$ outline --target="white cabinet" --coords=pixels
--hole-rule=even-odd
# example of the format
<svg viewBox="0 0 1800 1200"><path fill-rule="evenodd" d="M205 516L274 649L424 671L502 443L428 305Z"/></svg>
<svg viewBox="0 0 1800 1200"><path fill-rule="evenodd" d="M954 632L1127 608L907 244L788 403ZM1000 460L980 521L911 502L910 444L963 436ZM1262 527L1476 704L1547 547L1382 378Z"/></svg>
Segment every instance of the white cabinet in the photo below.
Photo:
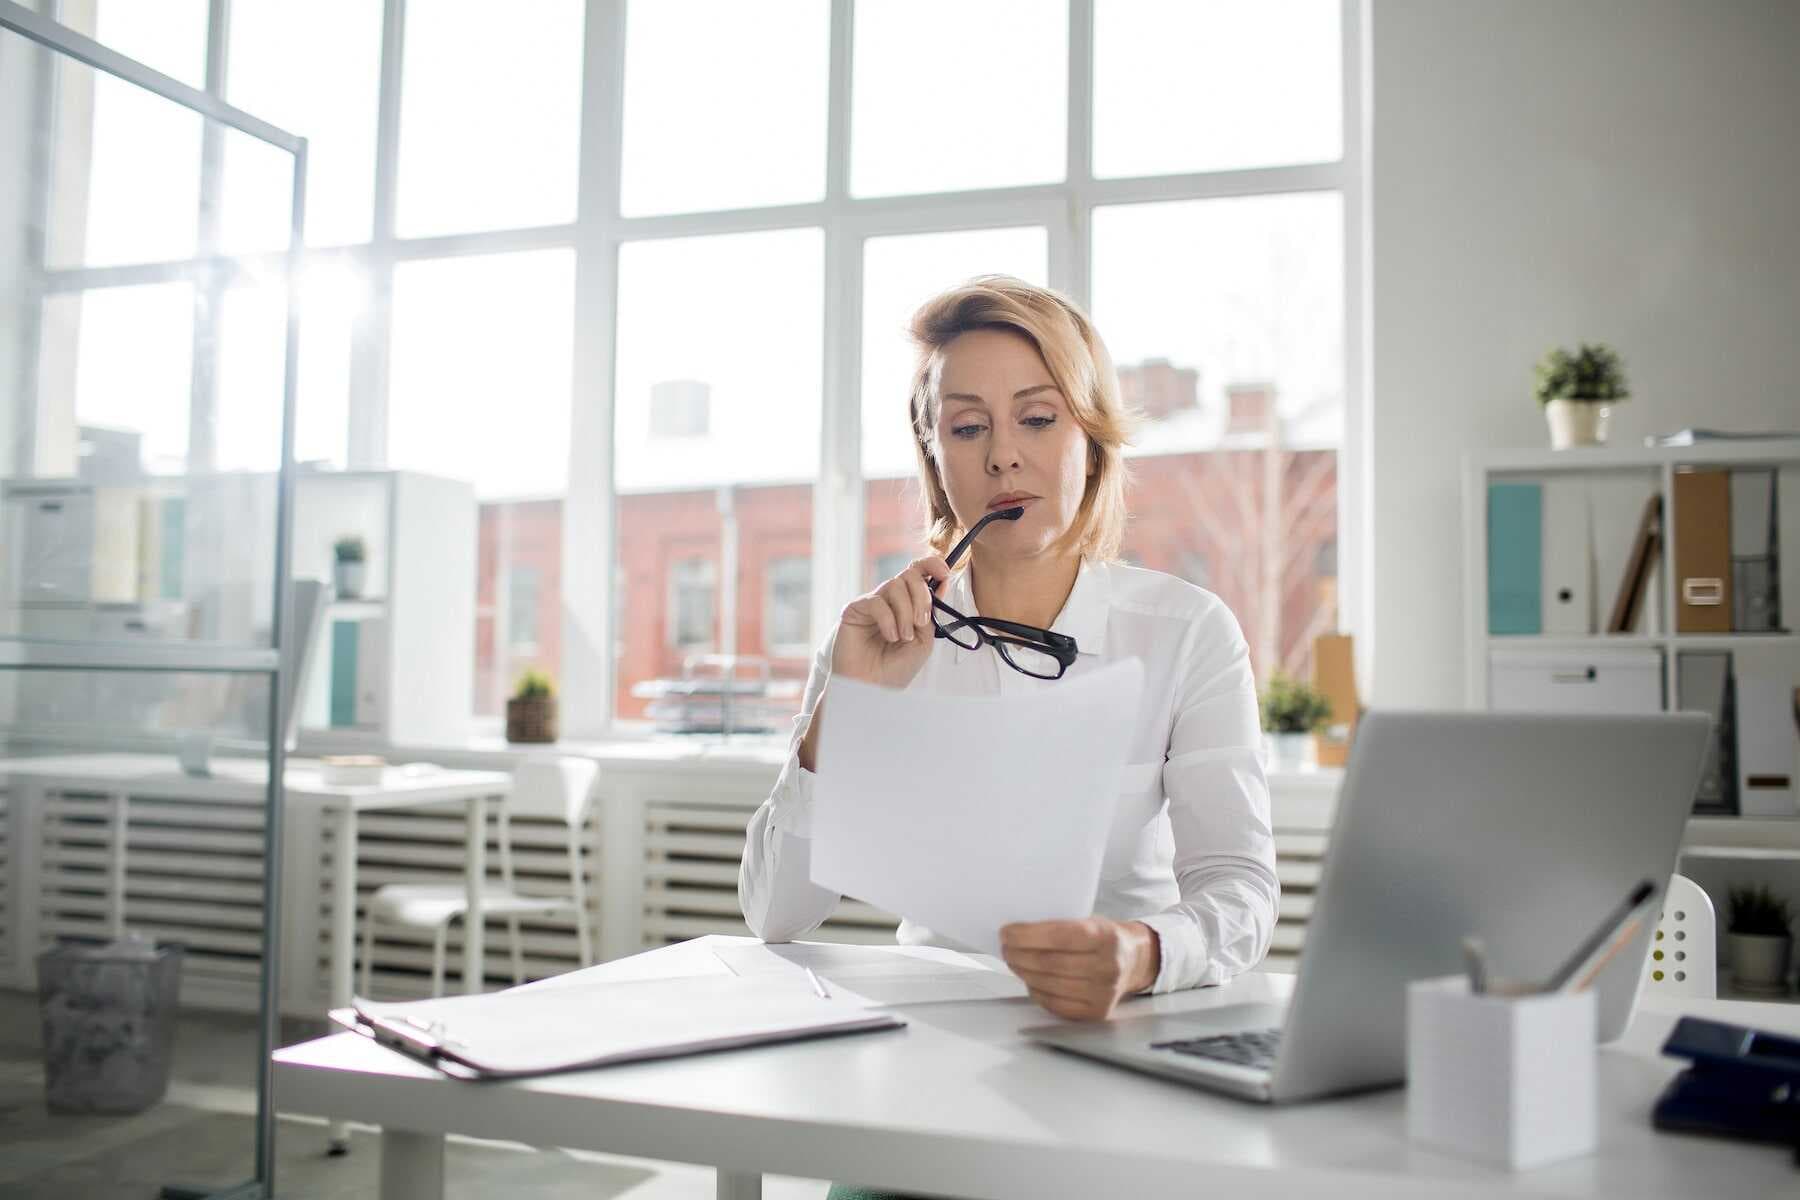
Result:
<svg viewBox="0 0 1800 1200"><path fill-rule="evenodd" d="M1663 652L1659 649L1606 649L1602 648L1518 649L1496 648L1490 652L1488 707L1498 711L1586 713L1655 713L1663 710Z"/></svg>

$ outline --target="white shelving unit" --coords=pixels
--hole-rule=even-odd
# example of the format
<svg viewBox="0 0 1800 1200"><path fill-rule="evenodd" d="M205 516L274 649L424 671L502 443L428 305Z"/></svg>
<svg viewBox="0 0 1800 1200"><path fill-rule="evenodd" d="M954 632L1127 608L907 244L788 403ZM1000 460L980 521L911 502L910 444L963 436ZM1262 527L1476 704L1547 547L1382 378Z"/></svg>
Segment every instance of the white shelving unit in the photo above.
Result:
<svg viewBox="0 0 1800 1200"><path fill-rule="evenodd" d="M306 474L297 478L293 553L295 577L332 580L334 542L344 535L361 536L368 550L362 596L334 597L323 614L302 716L301 745L306 752L378 751L397 745L459 745L467 740L473 701L478 516L472 484L403 470ZM378 655L366 717L347 727L331 724L334 624L358 621L379 632L363 649Z"/></svg>
<svg viewBox="0 0 1800 1200"><path fill-rule="evenodd" d="M1487 708L1490 694L1490 654L1496 650L1656 649L1662 652L1664 708L1677 704L1677 656L1681 651L1706 650L1791 655L1800 671L1800 594L1782 594L1786 633L1687 634L1674 632L1677 580L1674 569L1675 475L1682 467L1742 468L1765 467L1779 469L1783 516L1793 512L1800 497L1800 438L1743 442L1714 442L1685 447L1629 448L1596 447L1557 451L1506 450L1472 455L1465 460L1464 496L1465 596L1465 699L1470 708ZM1662 496L1664 537L1658 571L1659 626L1631 634L1547 635L1493 635L1489 634L1487 496L1490 483L1602 477L1637 477ZM1698 857L1800 862L1800 820L1697 816L1690 820L1684 853ZM1800 554L1800 521L1788 520L1781 527L1783 562L1793 563ZM1596 579L1600 612L1608 610L1616 580Z"/></svg>

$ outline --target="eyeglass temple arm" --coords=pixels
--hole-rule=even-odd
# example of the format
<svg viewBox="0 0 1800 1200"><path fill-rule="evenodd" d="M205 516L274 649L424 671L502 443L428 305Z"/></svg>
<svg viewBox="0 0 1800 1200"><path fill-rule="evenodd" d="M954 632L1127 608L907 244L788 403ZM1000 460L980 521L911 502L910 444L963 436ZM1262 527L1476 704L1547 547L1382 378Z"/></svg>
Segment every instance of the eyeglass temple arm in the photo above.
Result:
<svg viewBox="0 0 1800 1200"><path fill-rule="evenodd" d="M996 520L1004 520L1015 521L1021 518L1024 512L1024 506L1016 506L990 512L978 521L955 545L945 559L946 566L953 567L973 540L987 525ZM936 590L935 583L932 590Z"/></svg>

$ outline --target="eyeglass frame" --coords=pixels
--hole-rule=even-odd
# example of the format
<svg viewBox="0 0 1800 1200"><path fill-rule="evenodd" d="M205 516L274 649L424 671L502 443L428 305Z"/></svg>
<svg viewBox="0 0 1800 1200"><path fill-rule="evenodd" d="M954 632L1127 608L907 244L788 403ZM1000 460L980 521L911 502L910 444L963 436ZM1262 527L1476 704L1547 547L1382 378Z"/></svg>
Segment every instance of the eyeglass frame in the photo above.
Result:
<svg viewBox="0 0 1800 1200"><path fill-rule="evenodd" d="M942 638L963 649L977 650L984 644L992 645L1007 665L1029 677L1053 681L1062 677L1078 656L1077 640L1066 634L1004 619L964 615L937 598L935 582L932 586L932 606L955 619L947 627L933 614L934 638ZM958 541L945 558L945 566L952 567L982 529L995 520L1017 520L1025 513L1022 505L990 512L982 518ZM1017 646L1047 654L1058 663L1057 674L1049 675L1029 670L1013 660L1007 646ZM966 645L954 635L966 628L977 638L974 646ZM989 628L998 631L1001 636L990 633Z"/></svg>

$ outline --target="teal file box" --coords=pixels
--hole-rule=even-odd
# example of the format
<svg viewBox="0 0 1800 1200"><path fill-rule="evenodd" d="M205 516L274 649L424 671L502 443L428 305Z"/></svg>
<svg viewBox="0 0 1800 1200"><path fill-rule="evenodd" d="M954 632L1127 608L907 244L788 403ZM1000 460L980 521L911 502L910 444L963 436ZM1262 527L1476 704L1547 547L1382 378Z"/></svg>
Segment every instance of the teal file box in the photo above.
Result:
<svg viewBox="0 0 1800 1200"><path fill-rule="evenodd" d="M1536 484L1495 483L1488 487L1488 628L1491 635L1526 635L1542 633L1542 487Z"/></svg>
<svg viewBox="0 0 1800 1200"><path fill-rule="evenodd" d="M332 626L330 686L330 726L336 728L353 727L356 723L356 697L358 674L358 622L351 620L338 620Z"/></svg>

